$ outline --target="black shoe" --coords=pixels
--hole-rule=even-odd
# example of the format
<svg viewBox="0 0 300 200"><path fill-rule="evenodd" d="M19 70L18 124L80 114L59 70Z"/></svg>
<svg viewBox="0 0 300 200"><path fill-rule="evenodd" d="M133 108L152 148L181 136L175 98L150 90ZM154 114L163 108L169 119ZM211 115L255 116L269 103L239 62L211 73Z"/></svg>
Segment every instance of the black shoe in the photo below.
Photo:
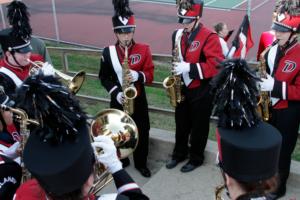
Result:
<svg viewBox="0 0 300 200"><path fill-rule="evenodd" d="M202 163L194 163L190 161L189 161L179 170L184 173L187 172L193 171L194 169L202 165L203 161Z"/></svg>
<svg viewBox="0 0 300 200"><path fill-rule="evenodd" d="M130 161L129 158L125 158L120 160L122 163L122 167L124 168L130 165Z"/></svg>
<svg viewBox="0 0 300 200"><path fill-rule="evenodd" d="M167 169L171 169L177 166L178 164L179 163L183 161L184 160L171 159L173 160L171 160L166 163L166 167Z"/></svg>
<svg viewBox="0 0 300 200"><path fill-rule="evenodd" d="M140 168L136 168L141 174L142 176L147 177L151 177L151 171L146 167L142 167Z"/></svg>

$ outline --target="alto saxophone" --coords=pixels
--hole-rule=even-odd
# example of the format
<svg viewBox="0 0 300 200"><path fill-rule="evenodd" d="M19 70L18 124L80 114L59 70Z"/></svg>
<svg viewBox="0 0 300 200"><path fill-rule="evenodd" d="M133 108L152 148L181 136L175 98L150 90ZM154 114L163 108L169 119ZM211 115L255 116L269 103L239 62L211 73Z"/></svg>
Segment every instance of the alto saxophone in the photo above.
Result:
<svg viewBox="0 0 300 200"><path fill-rule="evenodd" d="M170 104L174 107L176 107L178 103L182 102L184 99L183 95L181 94L182 84L181 75L177 75L172 71L171 70L171 75L164 79L163 84L164 88L166 88L167 94L170 98ZM174 50L173 48L172 55L172 63L176 62L180 62L179 51L179 43L181 39L181 36L180 36L175 43Z"/></svg>
<svg viewBox="0 0 300 200"><path fill-rule="evenodd" d="M257 110L263 121L269 121L270 117L270 109L271 105L270 94L268 91L260 91L259 98L257 105ZM273 42L273 44L268 47L260 54L260 58L258 66L258 70L260 78L267 78L266 65L265 54L269 51L271 47L275 45L278 41L277 40Z"/></svg>
<svg viewBox="0 0 300 200"><path fill-rule="evenodd" d="M126 44L125 49L125 53L124 60L122 66L122 88L124 96L123 108L124 112L130 115L134 113L134 99L135 99L137 95L137 91L135 87L133 85L132 87L131 78L131 74L128 63L128 48Z"/></svg>
<svg viewBox="0 0 300 200"><path fill-rule="evenodd" d="M22 176L21 182L23 183L31 178L31 176L29 172L25 167L24 165L23 158L22 154L26 143L28 139L30 132L30 130L26 127L30 124L39 125L39 122L35 120L29 119L27 113L24 111L25 110L12 108L1 104L0 107L1 110L5 111L9 111L15 114L16 119L20 124L20 133L21 137L20 148L21 154L20 159L21 157Z"/></svg>

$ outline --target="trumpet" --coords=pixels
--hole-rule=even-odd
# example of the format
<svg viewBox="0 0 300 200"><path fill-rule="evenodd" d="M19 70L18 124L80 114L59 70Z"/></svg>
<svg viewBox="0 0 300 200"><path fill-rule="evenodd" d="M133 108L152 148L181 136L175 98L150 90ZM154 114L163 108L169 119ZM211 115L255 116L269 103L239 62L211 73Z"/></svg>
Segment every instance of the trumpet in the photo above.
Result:
<svg viewBox="0 0 300 200"><path fill-rule="evenodd" d="M117 153L120 159L128 157L135 150L138 143L138 130L136 125L133 119L126 113L120 110L114 109L105 109L98 113L95 118L91 123L90 134L91 138L91 142L94 142L94 137L101 135L109 136L114 142L117 149ZM108 172L103 164L97 163L95 171L95 181L90 193L96 194L97 193L108 184L113 180L112 175ZM97 153L101 154L102 150L97 148Z"/></svg>
<svg viewBox="0 0 300 200"><path fill-rule="evenodd" d="M77 73L72 77L63 73L58 70L54 69L55 74L66 83L67 86L71 92L71 93L76 94L80 89L85 79L85 71L82 70ZM44 63L40 61L32 61L29 59L26 60L32 64L32 67L30 68L29 75L31 75L36 74L39 69L42 68L42 67Z"/></svg>
<svg viewBox="0 0 300 200"><path fill-rule="evenodd" d="M24 148L30 133L30 130L26 127L30 124L37 125L38 127L39 123L37 120L29 119L27 113L23 110L18 108L18 109L7 106L1 104L0 107L1 110L4 111L9 111L16 115L16 117L15 118L20 125L20 132L21 138L20 147L20 151L23 152ZM22 153L20 157L21 158L22 176L21 182L23 183L31 178L31 176L29 172L25 167L24 165Z"/></svg>

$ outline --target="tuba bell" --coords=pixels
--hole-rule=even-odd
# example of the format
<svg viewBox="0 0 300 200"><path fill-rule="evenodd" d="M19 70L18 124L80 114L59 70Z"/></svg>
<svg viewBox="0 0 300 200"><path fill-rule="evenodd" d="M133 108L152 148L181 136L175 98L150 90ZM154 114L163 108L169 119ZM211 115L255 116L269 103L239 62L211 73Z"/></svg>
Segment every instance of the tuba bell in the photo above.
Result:
<svg viewBox="0 0 300 200"><path fill-rule="evenodd" d="M54 69L55 73L55 75L59 77L67 86L69 89L71 93L76 94L80 89L85 79L85 72L82 70L75 74L73 77L63 73L58 70ZM29 59L26 60L32 64L32 65L30 69L29 74L30 75L36 74L38 70L42 67L44 63L40 61L34 61L34 62Z"/></svg>
<svg viewBox="0 0 300 200"><path fill-rule="evenodd" d="M124 112L120 110L114 109L105 109L98 113L95 118L91 123L90 133L91 137L91 142L94 142L94 138L101 135L105 136L109 136L113 140L115 145L117 148L117 154L120 159L125 158L132 154L136 147L138 143L138 130L136 125L133 119L129 115ZM95 181L90 193L96 194L98 192L104 187L109 184L112 179L112 175L107 171L103 164L97 163L95 171ZM101 154L101 148L96 152Z"/></svg>

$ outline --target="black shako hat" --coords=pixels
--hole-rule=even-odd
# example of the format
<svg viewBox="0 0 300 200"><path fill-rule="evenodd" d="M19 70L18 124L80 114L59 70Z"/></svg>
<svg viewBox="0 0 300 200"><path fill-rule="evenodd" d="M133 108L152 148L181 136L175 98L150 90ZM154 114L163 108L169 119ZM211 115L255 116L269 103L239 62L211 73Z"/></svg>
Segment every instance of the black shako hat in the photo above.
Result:
<svg viewBox="0 0 300 200"><path fill-rule="evenodd" d="M10 28L0 31L0 39L1 47L3 51L4 52L8 51L13 52L23 53L27 53L32 51L32 48L30 44L30 40L24 39L22 37L16 36L12 34L12 30L13 29Z"/></svg>
<svg viewBox="0 0 300 200"><path fill-rule="evenodd" d="M219 155L218 156L220 166L224 172L238 181L250 183L270 178L277 173L279 156L282 138L278 130L269 124L262 121L258 115L256 110L258 91L256 82L258 79L255 74L255 72L250 70L245 60L239 59L230 59L222 62L219 67L222 69L212 82L213 91L216 95L214 100L215 106L214 114L219 117L216 135Z"/></svg>
<svg viewBox="0 0 300 200"><path fill-rule="evenodd" d="M17 92L16 106L25 110L30 118L38 119L40 126L33 128L25 146L23 154L25 166L33 176L48 193L58 195L66 194L81 188L91 174L95 160L86 122L86 118L80 107L78 102L65 86L62 86L58 79L52 76L45 76L40 73L25 80Z"/></svg>
<svg viewBox="0 0 300 200"><path fill-rule="evenodd" d="M7 16L9 23L11 26L11 28L5 29L0 32L0 41L2 48L3 52L8 51L12 52L27 53L31 51L32 49L30 44L30 40L32 32L32 29L30 25L30 21L29 19L30 15L28 11L27 7L23 2L16 0L10 3L7 7Z"/></svg>
<svg viewBox="0 0 300 200"><path fill-rule="evenodd" d="M119 33L127 33L134 32L135 28L136 27L134 14L130 9L128 0L113 0L112 2L114 6L115 13L113 17L112 18L113 28L114 32Z"/></svg>

